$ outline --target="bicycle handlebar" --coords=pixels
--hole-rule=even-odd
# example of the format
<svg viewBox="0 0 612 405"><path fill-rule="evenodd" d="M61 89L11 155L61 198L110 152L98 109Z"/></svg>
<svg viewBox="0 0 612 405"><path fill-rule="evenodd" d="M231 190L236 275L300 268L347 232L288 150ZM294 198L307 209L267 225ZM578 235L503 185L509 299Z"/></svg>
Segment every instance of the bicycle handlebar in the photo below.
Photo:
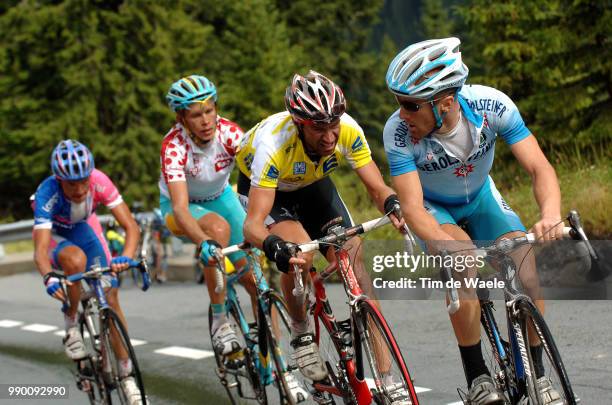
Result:
<svg viewBox="0 0 612 405"><path fill-rule="evenodd" d="M592 247L581 225L579 214L575 210L571 210L567 218L571 226L563 228L563 236L584 242L592 259L591 264L591 273L597 273L598 276L600 272L597 264L598 260L597 254ZM474 249L475 254L484 258L496 252L507 253L519 246L529 243L534 243L538 241L534 233L529 233L524 236L510 239L503 239L489 247ZM449 295L449 303L447 306L448 313L452 315L460 308L460 302L458 296L457 289L454 287L446 289ZM444 280L450 279L452 269L444 266L441 270L441 278ZM453 252L446 252L447 255Z"/></svg>
<svg viewBox="0 0 612 405"><path fill-rule="evenodd" d="M99 276L106 273L113 272L112 268L109 266L105 267L101 267L96 265L92 265L88 271L78 273L63 277L71 282L77 282L83 279L92 278L99 278ZM129 267L122 271L132 268L138 268L141 274L143 282L142 290L145 291L150 287L150 278L146 261L137 261L130 258Z"/></svg>
<svg viewBox="0 0 612 405"><path fill-rule="evenodd" d="M318 239L295 246L294 255L299 251L306 253L319 249L321 244L328 244L343 243L354 236L368 232L390 223L391 219L386 215L375 219L371 220L358 225L346 228L339 226L331 228L328 235ZM294 264L293 266L295 281L292 293L295 297L302 297L305 291L303 281L301 275L302 270L298 265Z"/></svg>

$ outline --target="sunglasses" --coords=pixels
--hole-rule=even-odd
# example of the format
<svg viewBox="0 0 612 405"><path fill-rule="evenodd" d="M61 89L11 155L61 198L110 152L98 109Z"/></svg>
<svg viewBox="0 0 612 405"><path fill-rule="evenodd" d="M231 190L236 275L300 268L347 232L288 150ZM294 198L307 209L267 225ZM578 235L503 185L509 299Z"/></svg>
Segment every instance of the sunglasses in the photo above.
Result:
<svg viewBox="0 0 612 405"><path fill-rule="evenodd" d="M421 103L419 103L408 101L401 100L397 99L398 102L400 106L406 110L406 111L415 112L419 111L423 105L430 104L431 102L435 102L440 100L448 96L449 95L446 95L439 98L430 101L426 101Z"/></svg>

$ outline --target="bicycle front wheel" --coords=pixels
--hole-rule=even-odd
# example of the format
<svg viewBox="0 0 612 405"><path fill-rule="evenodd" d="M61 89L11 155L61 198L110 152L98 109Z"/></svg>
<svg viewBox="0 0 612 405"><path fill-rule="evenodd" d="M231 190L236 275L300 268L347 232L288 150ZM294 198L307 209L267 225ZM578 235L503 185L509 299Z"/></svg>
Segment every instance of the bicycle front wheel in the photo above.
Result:
<svg viewBox="0 0 612 405"><path fill-rule="evenodd" d="M358 305L358 310L354 315L353 321L357 329L358 342L355 346L355 350L362 352L355 354L365 357L370 367L364 371L366 379L371 378L370 386L375 403L385 405L401 401L410 401L414 405L419 403L415 389L408 370L398 345L387 323L379 309L370 300L363 300Z"/></svg>
<svg viewBox="0 0 612 405"><path fill-rule="evenodd" d="M267 326L268 330L269 350L272 354L275 368L275 383L278 389L280 399L280 403L292 405L306 400L308 396L307 387L308 386L297 365L291 358L292 348L290 344L291 340L290 319L286 304L282 298L275 291L269 290L266 294L266 298L268 313L266 317Z"/></svg>
<svg viewBox="0 0 612 405"><path fill-rule="evenodd" d="M227 356L220 355L213 349L217 365L216 373L225 389L232 404L239 403L239 398L254 400L258 403L263 404L267 404L267 397L266 388L262 381L258 367L261 367L261 360L254 357L258 354L254 349L257 340L248 334L246 327L246 321L238 303L228 303L229 310L228 312L230 325L235 332L239 341L240 346L243 348L240 352ZM209 331L212 344L212 307L209 306ZM248 324L250 327L254 324Z"/></svg>
<svg viewBox="0 0 612 405"><path fill-rule="evenodd" d="M126 328L116 313L112 309L108 308L103 310L102 319L103 319L101 331L102 349L102 365L104 378L108 389L113 389L121 404L131 404L130 397L133 393L126 392L122 383L126 378L133 377L140 394L141 404L146 404L145 390L137 359ZM131 371L121 370L120 363L122 359L129 359L132 365Z"/></svg>
<svg viewBox="0 0 612 405"><path fill-rule="evenodd" d="M524 321L525 340L529 342L534 340L534 336L529 336L534 334L541 343L542 347L542 362L540 370L536 370L533 359L530 352L529 358L531 363L532 376L536 376L527 382L533 386L529 391L532 398L532 404L547 404L551 403L572 405L577 404L578 401L575 396L559 352L554 341L552 334L539 311L532 302L524 300L519 303L520 315Z"/></svg>
<svg viewBox="0 0 612 405"><path fill-rule="evenodd" d="M109 393L102 377L101 360L101 349L97 335L96 327L94 319L98 319L97 312L92 311L90 304L85 301L83 303L83 311L79 318L79 326L81 334L83 337L88 357L77 362L77 385L80 390L86 393L91 404L109 403Z"/></svg>

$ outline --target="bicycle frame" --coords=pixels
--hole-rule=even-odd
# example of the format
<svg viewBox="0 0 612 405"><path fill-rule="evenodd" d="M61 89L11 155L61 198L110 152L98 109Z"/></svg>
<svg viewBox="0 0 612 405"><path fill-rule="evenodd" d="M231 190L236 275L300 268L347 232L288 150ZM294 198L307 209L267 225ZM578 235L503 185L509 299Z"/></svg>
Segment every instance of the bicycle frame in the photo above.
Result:
<svg viewBox="0 0 612 405"><path fill-rule="evenodd" d="M525 306L530 307L538 313L537 308L530 297L520 291L518 274L516 266L509 254L514 248L529 243L535 242L535 237L532 233L524 236L512 239L503 239L489 247L475 250L490 262L492 258L498 262L498 269L504 281L504 300L508 333L508 341L503 340L493 314L493 302L489 300L489 293L487 289L477 291L481 308L481 323L492 347L494 360L499 367L499 372L494 376L499 386L508 393L511 404L520 403L526 398L538 398L537 389L535 381L535 372L532 368L531 361L531 354L528 348L529 343L525 336L529 326L523 316L525 312ZM601 276L600 271L597 265L598 257L590 244L582 227L580 217L576 211L570 211L567 219L572 227L565 227L563 231L564 236L584 242L591 258L592 262L591 272L597 276ZM454 313L459 307L456 288L450 288L447 293L451 303L447 308L450 314ZM563 389L568 397L573 395L569 381L564 376ZM555 361L561 376L566 374L559 357ZM447 267L441 270L442 278L449 278L452 270ZM558 352L550 336L554 352ZM549 353L549 347L545 348Z"/></svg>
<svg viewBox="0 0 612 405"><path fill-rule="evenodd" d="M319 274L312 268L311 273L314 290L315 302L310 311L316 319L322 319L327 329L334 332L331 336L334 344L339 350L341 364L346 375L345 376L359 404L370 404L372 400L372 395L364 378L363 363L361 356L361 338L356 328L351 328L351 342L355 342L354 348L343 338L343 334L329 304L323 282L337 271L341 274L345 291L349 299L349 321L357 310L357 303L362 300L367 300L358 282L349 259L348 252L344 249L340 249L335 252L337 261ZM340 397L345 396L338 387L320 382L316 382L312 385L319 391L327 392ZM320 324L315 321L315 334L318 345L320 337Z"/></svg>
<svg viewBox="0 0 612 405"><path fill-rule="evenodd" d="M260 383L265 386L270 384L274 381L272 369L272 363L270 354L267 350L267 342L265 332L262 328L258 328L258 339L246 339L248 348L254 355L254 360L260 379ZM239 326L244 336L251 336L251 327L247 321L241 308L237 292L235 288L235 283L244 275L238 271L227 276L226 289L226 310L229 314L231 306L235 309L239 319ZM261 269L258 258L252 257L253 253L249 253L247 257L255 278L257 291L258 318L262 318L267 309L267 303L265 299L266 293L270 290ZM256 319L257 323L265 322L265 319ZM271 328L272 324L267 326Z"/></svg>
<svg viewBox="0 0 612 405"><path fill-rule="evenodd" d="M501 274L504 280L504 303L508 328L509 342L503 341L497 324L492 313L493 303L487 299L481 301L481 315L486 332L495 348L494 357L500 368L502 374L495 376L509 394L513 403L528 395L528 388L527 377L531 376L532 371L529 363L528 342L525 342L523 330L524 326L522 321L519 317L518 304L523 300L531 302L530 297L518 291L517 281L515 275L516 269L513 261L509 256L503 255L501 262Z"/></svg>

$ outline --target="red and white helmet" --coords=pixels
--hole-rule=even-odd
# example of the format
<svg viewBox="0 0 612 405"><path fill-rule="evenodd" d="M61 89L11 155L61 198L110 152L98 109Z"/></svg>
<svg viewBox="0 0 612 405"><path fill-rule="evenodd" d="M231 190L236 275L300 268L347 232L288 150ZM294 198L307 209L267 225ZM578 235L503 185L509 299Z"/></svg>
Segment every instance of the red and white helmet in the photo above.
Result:
<svg viewBox="0 0 612 405"><path fill-rule="evenodd" d="M295 73L290 86L286 89L285 100L286 108L296 122L304 124L311 124L315 123L326 124L330 123L339 119L346 110L346 101L342 91L336 84L326 77L316 72L311 70L305 77Z"/></svg>

